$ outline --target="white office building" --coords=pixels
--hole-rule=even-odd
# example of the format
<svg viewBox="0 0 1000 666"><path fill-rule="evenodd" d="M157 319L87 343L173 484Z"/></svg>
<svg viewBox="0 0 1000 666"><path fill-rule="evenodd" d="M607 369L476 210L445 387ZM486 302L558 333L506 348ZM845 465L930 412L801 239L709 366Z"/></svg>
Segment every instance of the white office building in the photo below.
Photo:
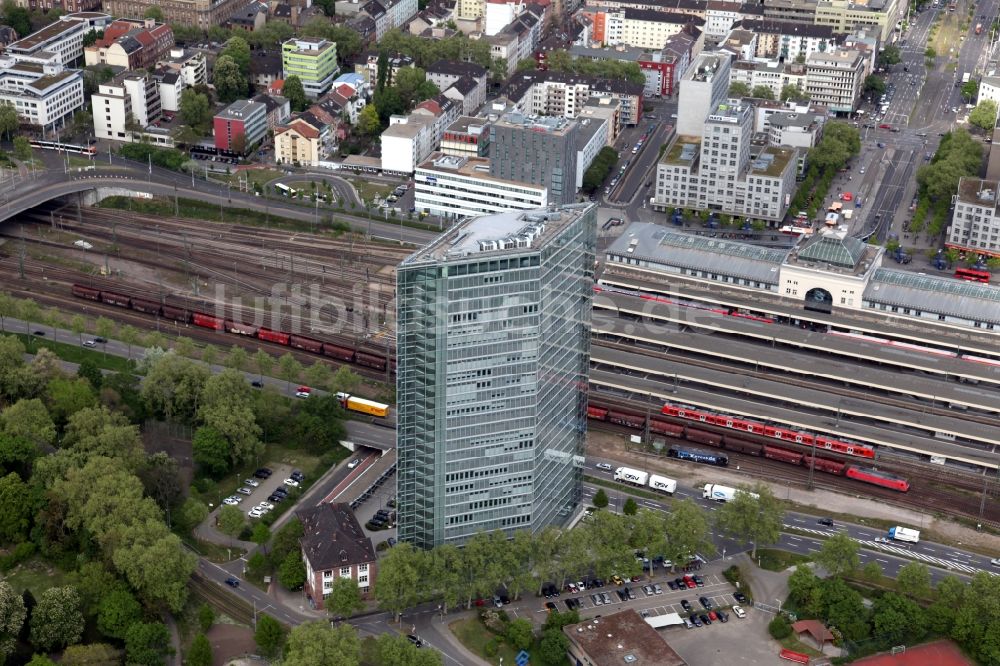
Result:
<svg viewBox="0 0 1000 666"><path fill-rule="evenodd" d="M46 67L26 62L15 62L9 58L0 58L0 104L6 103L14 106L22 123L33 125L47 131L64 126L73 113L84 106L84 94L83 77L78 70L64 70L60 66Z"/></svg>
<svg viewBox="0 0 1000 666"><path fill-rule="evenodd" d="M1000 205L998 205L998 191L1000 191L1000 181L966 177L960 179L958 192L955 198L952 223L947 232L947 245L963 251L979 253L991 257L1000 257Z"/></svg>
<svg viewBox="0 0 1000 666"><path fill-rule="evenodd" d="M726 53L700 53L682 77L680 82L676 131L678 135L700 135L705 118L726 99L730 82L731 56Z"/></svg>
<svg viewBox="0 0 1000 666"><path fill-rule="evenodd" d="M427 159L434 148L434 129L436 118L430 115L411 114L407 116L391 116L389 126L381 135L382 170L402 174L412 174L418 164Z"/></svg>
<svg viewBox="0 0 1000 666"><path fill-rule="evenodd" d="M415 207L420 211L449 218L463 218L514 210L526 210L545 207L548 203L547 189L543 186L521 183L490 176L490 160L482 158L473 158L433 153L429 159L418 166L414 174L415 188Z"/></svg>
<svg viewBox="0 0 1000 666"><path fill-rule="evenodd" d="M155 79L149 74L132 72L118 77L111 82L99 85L99 91L92 96L93 115L96 138L127 142L138 141L145 137L159 143L155 137L149 137L143 132L131 132L128 128L130 121L139 127L144 128L161 115L161 104L158 85Z"/></svg>
<svg viewBox="0 0 1000 666"><path fill-rule="evenodd" d="M859 51L846 50L828 53L814 52L806 58L806 92L813 103L825 105L830 111L842 113L853 113L857 108L861 94L865 75L865 59Z"/></svg>

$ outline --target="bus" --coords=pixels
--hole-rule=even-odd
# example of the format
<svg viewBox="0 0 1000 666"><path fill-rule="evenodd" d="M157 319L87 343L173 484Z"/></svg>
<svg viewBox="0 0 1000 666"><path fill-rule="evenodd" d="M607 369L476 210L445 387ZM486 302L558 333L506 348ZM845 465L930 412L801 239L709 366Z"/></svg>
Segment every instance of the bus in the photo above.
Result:
<svg viewBox="0 0 1000 666"><path fill-rule="evenodd" d="M289 197L293 197L297 196L297 191L281 183L275 184L275 188L279 194Z"/></svg>
<svg viewBox="0 0 1000 666"><path fill-rule="evenodd" d="M954 277L958 279L989 284L990 280L990 273L987 271L968 268L960 268L955 271Z"/></svg>
<svg viewBox="0 0 1000 666"><path fill-rule="evenodd" d="M96 144L79 145L50 141L32 139L28 142L32 147L42 149L55 150L65 152L92 156L97 154Z"/></svg>

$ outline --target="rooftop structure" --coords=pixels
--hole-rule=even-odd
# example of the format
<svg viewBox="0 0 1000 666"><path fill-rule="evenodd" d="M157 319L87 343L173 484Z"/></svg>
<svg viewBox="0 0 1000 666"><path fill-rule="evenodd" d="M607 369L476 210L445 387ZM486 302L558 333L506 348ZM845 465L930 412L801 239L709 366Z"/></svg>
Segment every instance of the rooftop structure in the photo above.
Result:
<svg viewBox="0 0 1000 666"><path fill-rule="evenodd" d="M633 608L608 615L565 626L563 630L570 642L569 654L572 662L595 666L686 666L687 662L678 655L655 629L650 626Z"/></svg>

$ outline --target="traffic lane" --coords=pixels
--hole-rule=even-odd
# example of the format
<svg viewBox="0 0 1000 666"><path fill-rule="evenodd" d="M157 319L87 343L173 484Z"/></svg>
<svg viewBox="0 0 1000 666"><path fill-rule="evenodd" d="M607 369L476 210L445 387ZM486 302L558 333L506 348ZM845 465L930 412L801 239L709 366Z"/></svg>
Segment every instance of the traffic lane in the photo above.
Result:
<svg viewBox="0 0 1000 666"><path fill-rule="evenodd" d="M232 576L242 581L242 574L235 575L221 566L199 557L197 567L198 572L207 580L220 586L223 591L236 596L253 605L257 614L265 612L286 625L295 626L303 622L317 619L308 615L297 613L252 585L240 585L234 588L226 584L226 580ZM242 562L236 561L242 566Z"/></svg>
<svg viewBox="0 0 1000 666"><path fill-rule="evenodd" d="M666 129L669 125L661 124L654 121L642 121L639 126L644 132L649 124L655 124L654 131L648 136L641 149L636 155L631 152L642 133L630 144L626 144L623 151L622 165L626 161L630 163L628 168L618 184L608 195L608 200L617 203L633 203L636 196L642 193L650 170L654 165L659 153L659 148L663 140Z"/></svg>

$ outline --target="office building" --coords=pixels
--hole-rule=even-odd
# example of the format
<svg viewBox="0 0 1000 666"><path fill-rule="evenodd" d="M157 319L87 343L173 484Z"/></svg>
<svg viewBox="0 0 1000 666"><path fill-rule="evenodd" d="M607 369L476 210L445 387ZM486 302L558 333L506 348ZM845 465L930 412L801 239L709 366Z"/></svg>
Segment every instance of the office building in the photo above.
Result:
<svg viewBox="0 0 1000 666"><path fill-rule="evenodd" d="M136 19L141 19L145 17L150 8L156 7L162 11L165 23L191 25L205 30L214 26L220 26L235 12L247 4L247 0L104 0L102 9L113 16Z"/></svg>
<svg viewBox="0 0 1000 666"><path fill-rule="evenodd" d="M419 211L447 218L462 218L497 213L509 210L531 210L546 206L548 202L548 190L543 186L531 185L490 176L490 163L488 159L433 153L427 160L418 166L414 173L415 191L415 207Z"/></svg>
<svg viewBox="0 0 1000 666"><path fill-rule="evenodd" d="M489 143L489 124L487 120L476 117L462 116L452 123L444 132L441 143L441 152L446 155L462 157L477 157L482 158L487 155Z"/></svg>
<svg viewBox="0 0 1000 666"><path fill-rule="evenodd" d="M336 43L320 38L292 38L282 44L282 61L285 78L295 75L300 78L307 96L313 99L319 98L330 89L339 72Z"/></svg>
<svg viewBox="0 0 1000 666"><path fill-rule="evenodd" d="M511 112L498 119L490 128L490 175L497 178L546 187L548 191L548 201L553 204L572 203L576 197L576 171L578 122L560 117L548 117L526 116L518 112Z"/></svg>
<svg viewBox="0 0 1000 666"><path fill-rule="evenodd" d="M141 130L161 115L161 101L158 82L155 77L145 73L135 72L126 72L108 83L99 85L98 92L92 96L93 117L95 136L100 139L129 142L142 140L145 135Z"/></svg>
<svg viewBox="0 0 1000 666"><path fill-rule="evenodd" d="M1000 257L1000 208L997 197L1000 190L1000 182L993 180L984 180L977 178L965 177L960 179L959 186L954 205L954 212L951 225L948 229L946 245L964 251L979 253L991 257Z"/></svg>
<svg viewBox="0 0 1000 666"><path fill-rule="evenodd" d="M249 100L237 100L215 115L213 121L214 139L215 147L220 150L236 152L242 154L259 143L265 136L268 130L267 115L267 105Z"/></svg>
<svg viewBox="0 0 1000 666"><path fill-rule="evenodd" d="M700 53L680 79L676 132L680 135L700 135L705 117L727 98L729 85L731 55L724 53Z"/></svg>
<svg viewBox="0 0 1000 666"><path fill-rule="evenodd" d="M536 70L519 72L512 77L503 91L503 95L524 115L560 116L572 119L592 97L610 97L619 100L622 124L635 126L639 121L642 113L644 85L619 79L607 79L574 75L551 70L546 71Z"/></svg>
<svg viewBox="0 0 1000 666"><path fill-rule="evenodd" d="M514 211L464 220L403 261L397 269L397 486L399 539L424 548L446 543L461 545L478 532L500 530L509 536L518 530L539 531L550 525L564 525L580 502L586 417L593 270L595 259L596 207L591 204L573 204L532 211Z"/></svg>
<svg viewBox="0 0 1000 666"><path fill-rule="evenodd" d="M106 14L87 13L79 15L67 15L35 32L25 36L4 48L4 55L11 57L16 61L41 65L57 65L68 66L73 64L83 56L83 43L85 35L92 30L103 28L105 23L111 20Z"/></svg>
<svg viewBox="0 0 1000 666"><path fill-rule="evenodd" d="M827 53L815 52L806 57L806 80L805 91L813 103L824 105L832 112L853 113L857 108L861 96L865 75L865 58L857 50L843 50Z"/></svg>
<svg viewBox="0 0 1000 666"><path fill-rule="evenodd" d="M44 132L65 126L75 111L83 107L85 102L83 78L79 70L64 70L58 65L54 73L47 73L48 68L29 62L15 62L9 58L0 58L0 104L10 104L15 108L22 124L32 125Z"/></svg>

